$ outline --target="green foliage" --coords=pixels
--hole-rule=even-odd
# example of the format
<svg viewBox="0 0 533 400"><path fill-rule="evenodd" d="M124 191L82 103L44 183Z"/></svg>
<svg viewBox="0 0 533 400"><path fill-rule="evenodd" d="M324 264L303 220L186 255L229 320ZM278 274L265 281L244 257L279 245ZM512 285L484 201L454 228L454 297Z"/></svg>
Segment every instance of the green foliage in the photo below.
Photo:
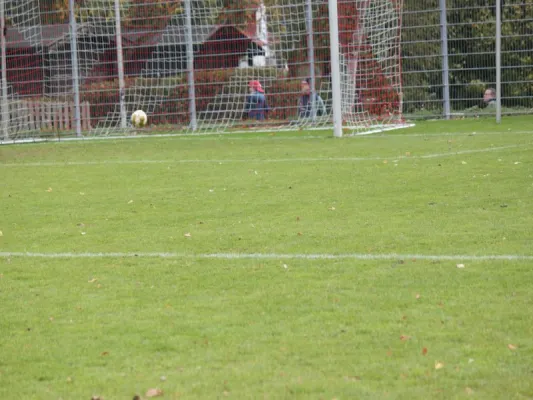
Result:
<svg viewBox="0 0 533 400"><path fill-rule="evenodd" d="M493 1L481 0L456 0L447 2L448 39L450 96L454 110L462 110L475 106L480 106L484 90L496 82L495 47L495 10ZM405 0L403 19L402 46L402 65L406 104L405 111L442 109L442 80L440 19L439 0ZM533 13L533 1L528 0L515 5L504 4L502 15L502 96L510 99L504 101L504 105L516 107L533 107L533 64L531 54L533 50L533 23L530 17Z"/></svg>

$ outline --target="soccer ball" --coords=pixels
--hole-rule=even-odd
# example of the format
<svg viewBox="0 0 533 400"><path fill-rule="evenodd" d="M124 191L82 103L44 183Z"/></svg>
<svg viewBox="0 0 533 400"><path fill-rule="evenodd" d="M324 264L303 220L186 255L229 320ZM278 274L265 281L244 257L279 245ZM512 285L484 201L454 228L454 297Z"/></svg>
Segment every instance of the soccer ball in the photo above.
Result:
<svg viewBox="0 0 533 400"><path fill-rule="evenodd" d="M133 126L139 128L143 127L147 124L148 120L147 114L143 111L141 110L137 110L131 114L131 122Z"/></svg>

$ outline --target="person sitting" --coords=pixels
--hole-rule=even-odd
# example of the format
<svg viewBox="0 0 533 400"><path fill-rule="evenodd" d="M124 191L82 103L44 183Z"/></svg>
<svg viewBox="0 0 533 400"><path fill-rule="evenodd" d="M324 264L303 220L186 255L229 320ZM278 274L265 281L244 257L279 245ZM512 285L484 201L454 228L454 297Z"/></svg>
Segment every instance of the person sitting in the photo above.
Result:
<svg viewBox="0 0 533 400"><path fill-rule="evenodd" d="M313 101L311 101L311 87L308 79L301 82L301 95L298 102L299 118L302 119L311 118L315 116L321 116L326 115L326 110L324 102L320 96L315 91L314 100L314 109L315 113L313 116Z"/></svg>
<svg viewBox="0 0 533 400"><path fill-rule="evenodd" d="M487 88L484 93L483 100L487 107L495 107L496 105L496 93L495 89L491 88Z"/></svg>
<svg viewBox="0 0 533 400"><path fill-rule="evenodd" d="M258 80L253 80L249 82L249 88L250 94L246 97L245 110L247 113L248 118L258 120L265 120L270 109L267 102L264 90L261 84Z"/></svg>

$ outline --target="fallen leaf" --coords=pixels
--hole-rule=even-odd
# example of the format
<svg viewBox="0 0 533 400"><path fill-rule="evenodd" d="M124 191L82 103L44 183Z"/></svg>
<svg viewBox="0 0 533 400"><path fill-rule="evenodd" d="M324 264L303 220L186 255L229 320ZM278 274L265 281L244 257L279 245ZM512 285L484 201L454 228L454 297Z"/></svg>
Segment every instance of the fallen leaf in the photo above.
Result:
<svg viewBox="0 0 533 400"><path fill-rule="evenodd" d="M99 396L93 396L92 395L91 400L104 400L103 397Z"/></svg>
<svg viewBox="0 0 533 400"><path fill-rule="evenodd" d="M463 264L457 264L456 267L461 269L466 267L465 266L464 264Z"/></svg>
<svg viewBox="0 0 533 400"><path fill-rule="evenodd" d="M101 356L105 356L109 355L109 352L105 351L101 353Z"/></svg>
<svg viewBox="0 0 533 400"><path fill-rule="evenodd" d="M145 395L147 397L156 397L161 396L163 395L163 391L160 389L156 388L152 388L148 390Z"/></svg>
<svg viewBox="0 0 533 400"><path fill-rule="evenodd" d="M50 192L52 192L52 188L50 187L45 191Z"/></svg>
<svg viewBox="0 0 533 400"><path fill-rule="evenodd" d="M507 347L511 350L516 350L517 348L518 347L512 344L508 344L508 345Z"/></svg>
<svg viewBox="0 0 533 400"><path fill-rule="evenodd" d="M435 369L438 369L436 370L443 368L444 366L444 364L440 362L436 362L435 365Z"/></svg>
<svg viewBox="0 0 533 400"><path fill-rule="evenodd" d="M331 206L333 207L329 207L328 210L333 211L335 210L335 207Z"/></svg>
<svg viewBox="0 0 533 400"><path fill-rule="evenodd" d="M97 278L94 278L90 280L89 279L88 283L93 283L97 281Z"/></svg>
<svg viewBox="0 0 533 400"><path fill-rule="evenodd" d="M359 376L346 376L343 378L347 381L360 381L361 379L361 377Z"/></svg>
<svg viewBox="0 0 533 400"><path fill-rule="evenodd" d="M383 163L386 164L389 162L386 160L384 160Z"/></svg>
<svg viewBox="0 0 533 400"><path fill-rule="evenodd" d="M409 340L411 337L407 335L401 335L400 338L400 340L405 341Z"/></svg>
<svg viewBox="0 0 533 400"><path fill-rule="evenodd" d="M191 237L191 233L185 233L184 236L187 237Z"/></svg>
<svg viewBox="0 0 533 400"><path fill-rule="evenodd" d="M428 350L425 346L422 350L422 355L425 355L423 356L427 355Z"/></svg>
<svg viewBox="0 0 533 400"><path fill-rule="evenodd" d="M407 157L411 156L411 153L410 152L406 152L405 154Z"/></svg>
<svg viewBox="0 0 533 400"><path fill-rule="evenodd" d="M421 297L420 294L416 294L415 298L418 299Z"/></svg>

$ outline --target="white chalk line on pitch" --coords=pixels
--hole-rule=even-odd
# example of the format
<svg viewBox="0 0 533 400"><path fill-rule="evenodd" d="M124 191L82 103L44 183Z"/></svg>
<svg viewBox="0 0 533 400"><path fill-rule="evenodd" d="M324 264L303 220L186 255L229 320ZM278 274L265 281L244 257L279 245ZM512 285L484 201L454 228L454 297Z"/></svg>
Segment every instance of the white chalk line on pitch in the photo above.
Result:
<svg viewBox="0 0 533 400"><path fill-rule="evenodd" d="M0 145L19 144L56 143L84 144L88 142L96 143L110 141L154 139L155 138L173 138L178 137L182 140L195 140L199 138L203 140L218 140L225 139L233 141L236 140L289 140L330 139L331 136L308 135L282 136L269 134L268 137L260 134L276 131L261 131L259 132L220 132L198 133L188 133L148 134L124 136L107 136L80 138L72 138L42 139L34 138L6 141L0 141ZM425 137L458 136L472 136L526 134L531 134L533 131L529 130L523 131L503 131L481 132L445 132L419 133L395 135L391 135L386 132L379 132L371 134L362 134L346 135L346 137L353 138L382 138ZM246 133L254 136L249 137L235 136L235 133ZM318 130L328 130L325 128Z"/></svg>
<svg viewBox="0 0 533 400"><path fill-rule="evenodd" d="M51 258L55 259L68 258L166 258L216 259L237 260L247 259L256 260L266 259L277 260L299 259L304 260L387 260L410 259L437 261L441 260L458 261L533 261L533 255L438 255L416 254L399 254L395 253L385 254L367 254L361 253L329 254L325 253L319 254L308 254L302 253L298 254L256 253L220 253L188 254L172 252L82 252L78 253L72 252L59 252L55 253L35 252L0 252L0 258L20 257L33 258Z"/></svg>
<svg viewBox="0 0 533 400"><path fill-rule="evenodd" d="M368 161L397 160L422 159L436 158L479 153L494 152L511 149L518 148L522 151L529 149L528 145L519 144L521 145L512 145L479 149L445 152L447 153L435 153L431 154L406 156L404 155L384 157L323 157L321 158L303 157L272 159L201 159L179 160L113 160L91 161L57 162L16 163L0 163L0 167L30 167L83 166L115 165L154 164L172 164L205 163L217 163L221 164L228 163L271 163L294 162L345 162Z"/></svg>

